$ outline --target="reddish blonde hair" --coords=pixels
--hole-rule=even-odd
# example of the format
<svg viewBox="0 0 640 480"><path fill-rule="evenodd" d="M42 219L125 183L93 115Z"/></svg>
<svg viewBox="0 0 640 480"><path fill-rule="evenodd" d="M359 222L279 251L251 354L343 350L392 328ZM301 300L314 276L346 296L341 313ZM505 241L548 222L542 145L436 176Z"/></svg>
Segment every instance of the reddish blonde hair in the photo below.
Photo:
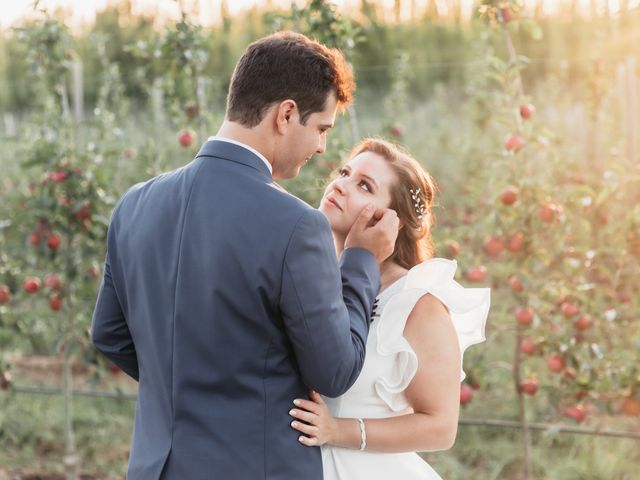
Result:
<svg viewBox="0 0 640 480"><path fill-rule="evenodd" d="M385 140L374 138L366 138L353 148L349 156L349 160L364 152L372 152L382 157L389 163L397 178L397 182L391 187L391 203L389 207L397 212L403 226L400 230L396 242L394 251L390 259L408 270L416 265L433 256L434 249L431 234L431 228L435 220L432 211L436 190L436 186L433 179L420 163L399 146ZM419 190L418 198L423 207L422 219L419 217L411 191Z"/></svg>

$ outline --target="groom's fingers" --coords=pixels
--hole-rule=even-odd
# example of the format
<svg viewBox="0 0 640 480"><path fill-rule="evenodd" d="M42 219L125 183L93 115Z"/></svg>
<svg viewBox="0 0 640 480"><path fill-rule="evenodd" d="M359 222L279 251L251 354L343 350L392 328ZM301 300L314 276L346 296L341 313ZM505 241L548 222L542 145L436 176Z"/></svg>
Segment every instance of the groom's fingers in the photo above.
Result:
<svg viewBox="0 0 640 480"><path fill-rule="evenodd" d="M364 231L374 220L374 215L376 214L376 210L373 204L369 204L363 208L357 218L352 227L352 230L360 231Z"/></svg>
<svg viewBox="0 0 640 480"><path fill-rule="evenodd" d="M388 228L391 232L395 232L399 224L399 218L396 211L389 209L380 210L380 217L377 224L382 229Z"/></svg>

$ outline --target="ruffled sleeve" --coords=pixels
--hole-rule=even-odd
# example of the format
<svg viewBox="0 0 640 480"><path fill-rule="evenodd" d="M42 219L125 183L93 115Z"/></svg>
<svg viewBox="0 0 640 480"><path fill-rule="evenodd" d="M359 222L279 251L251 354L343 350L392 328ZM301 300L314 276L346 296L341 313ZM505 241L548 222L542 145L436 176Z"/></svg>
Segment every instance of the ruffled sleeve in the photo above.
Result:
<svg viewBox="0 0 640 480"><path fill-rule="evenodd" d="M394 356L393 368L386 374L376 379L375 388L377 395L387 403L392 410L400 411L409 407L403 393L415 375L418 365L417 356L403 334L407 319L419 299L428 292L440 300L448 309L459 339L461 355L471 345L483 342L485 338L485 327L490 305L490 288L464 288L453 279L458 265L456 261L437 258L428 260L414 267L408 272L403 287L389 298L383 307L377 326L377 352L383 356ZM461 364L461 381L466 377Z"/></svg>

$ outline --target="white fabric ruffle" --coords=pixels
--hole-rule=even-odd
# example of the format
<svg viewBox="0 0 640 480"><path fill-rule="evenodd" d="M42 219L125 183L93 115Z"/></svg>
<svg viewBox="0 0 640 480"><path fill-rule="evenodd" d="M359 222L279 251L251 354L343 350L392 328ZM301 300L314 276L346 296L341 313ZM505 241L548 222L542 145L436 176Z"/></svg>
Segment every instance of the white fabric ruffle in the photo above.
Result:
<svg viewBox="0 0 640 480"><path fill-rule="evenodd" d="M418 367L417 356L403 334L406 322L415 305L422 296L429 293L439 299L448 309L460 342L461 360L465 350L470 346L485 341L485 329L490 303L490 288L465 288L453 279L458 265L454 260L435 258L426 261L412 268L405 278L402 288L383 303L379 320L375 326L377 330L377 352L383 356L395 355L393 373L377 378L374 385L376 393L392 410L397 412L406 409L408 405L403 393L415 375ZM461 364L461 381L466 377Z"/></svg>

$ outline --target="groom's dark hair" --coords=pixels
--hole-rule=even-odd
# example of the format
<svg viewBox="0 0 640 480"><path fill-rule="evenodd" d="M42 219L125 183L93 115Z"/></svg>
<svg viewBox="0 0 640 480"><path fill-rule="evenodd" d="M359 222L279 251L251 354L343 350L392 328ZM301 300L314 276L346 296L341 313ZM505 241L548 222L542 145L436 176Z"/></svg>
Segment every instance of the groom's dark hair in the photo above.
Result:
<svg viewBox="0 0 640 480"><path fill-rule="evenodd" d="M351 101L355 84L352 71L341 52L336 49L331 49L301 34L290 32L278 32L252 43L243 54L236 66L229 89L226 116L228 120L239 123L247 127L254 127L261 122L266 111L273 105L287 99L295 100L300 113L300 121L304 125L310 114L324 110L329 93L333 91L336 96L339 108L344 108Z"/></svg>

